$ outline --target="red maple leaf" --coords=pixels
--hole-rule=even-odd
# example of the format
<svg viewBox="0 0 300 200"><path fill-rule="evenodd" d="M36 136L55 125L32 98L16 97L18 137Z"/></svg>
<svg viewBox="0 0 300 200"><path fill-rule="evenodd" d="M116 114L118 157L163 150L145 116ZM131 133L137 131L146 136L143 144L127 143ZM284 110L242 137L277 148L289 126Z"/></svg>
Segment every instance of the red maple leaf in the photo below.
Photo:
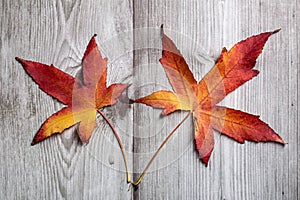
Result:
<svg viewBox="0 0 300 200"><path fill-rule="evenodd" d="M45 121L36 134L32 142L33 145L55 134L61 133L66 129L79 123L78 130L79 137L83 142L88 143L93 131L96 126L96 115L99 109L116 103L117 99L121 94L129 85L127 84L113 84L108 87L106 86L107 68L107 57L103 59L95 41L95 35L91 39L83 56L82 63L83 80L81 81L51 65L50 66L36 62L21 59L16 57L16 59L23 67L28 74L39 86L39 88L62 103L66 105L65 107L51 116Z"/></svg>
<svg viewBox="0 0 300 200"><path fill-rule="evenodd" d="M216 105L228 94L249 80L258 75L258 71L253 69L257 58L261 52L266 42L271 35L279 31L268 32L253 36L236 44L228 51L224 48L214 67L209 71L201 81L197 83L185 60L171 39L165 35L162 27L162 41L163 49L160 61L166 73L170 83L174 91L167 91L163 90L155 92L145 97L135 100L135 102L142 103L157 108L164 108L162 114L166 115L178 110L182 110L191 112L193 116L196 147L203 162L207 165L214 146L213 128L216 130L240 143L244 143L245 140L260 142L266 142L271 141L285 144L279 135L272 130L267 124L259 119L259 116L252 115L238 110Z"/></svg>

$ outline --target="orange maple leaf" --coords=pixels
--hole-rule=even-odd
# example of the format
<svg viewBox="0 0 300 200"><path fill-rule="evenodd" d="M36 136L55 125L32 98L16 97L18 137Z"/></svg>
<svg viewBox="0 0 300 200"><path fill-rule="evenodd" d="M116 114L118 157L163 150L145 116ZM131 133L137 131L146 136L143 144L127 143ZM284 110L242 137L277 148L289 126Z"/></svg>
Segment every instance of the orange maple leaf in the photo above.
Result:
<svg viewBox="0 0 300 200"><path fill-rule="evenodd" d="M107 68L107 57L103 59L95 41L95 34L91 39L84 54L82 61L83 82L58 69L51 65L50 66L36 62L21 59L16 57L16 60L22 65L25 70L38 85L45 92L67 106L62 109L51 116L45 121L36 134L32 142L33 145L55 134L61 133L66 129L78 123L78 133L80 138L83 142L88 143L93 131L96 126L96 116L98 109L115 104L118 98L121 94L129 85L127 84L113 84L108 87L106 86Z"/></svg>
<svg viewBox="0 0 300 200"><path fill-rule="evenodd" d="M162 26L162 41L163 49L160 61L175 92L162 90L153 93L145 97L135 100L135 102L142 103L157 108L164 108L162 114L166 115L178 110L190 111L193 116L196 147L203 162L207 165L214 146L214 138L212 128L231 138L243 144L245 140L259 142L264 142L271 141L284 144L284 142L278 134L256 116L240 111L216 105L228 94L244 83L256 76L259 72L253 69L257 58L261 52L266 42L271 35L279 31L268 32L253 36L234 45L229 52L224 47L222 52L214 67L209 71L201 81L197 83L185 60L171 39L165 35Z"/></svg>

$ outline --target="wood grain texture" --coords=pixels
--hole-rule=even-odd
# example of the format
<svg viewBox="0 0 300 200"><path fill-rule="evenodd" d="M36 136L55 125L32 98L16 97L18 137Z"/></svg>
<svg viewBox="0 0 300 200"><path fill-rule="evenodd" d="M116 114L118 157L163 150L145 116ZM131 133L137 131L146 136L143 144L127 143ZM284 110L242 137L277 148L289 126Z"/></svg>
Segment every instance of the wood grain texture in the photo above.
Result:
<svg viewBox="0 0 300 200"><path fill-rule="evenodd" d="M59 0L55 1L1 1L1 7L1 123L1 139L0 143L1 151L1 167L0 177L1 199L102 199L109 197L116 199L131 199L131 193L127 192L128 187L120 150L111 130L101 117L97 118L99 125L95 130L90 143L86 146L80 142L76 132L76 127L66 131L63 135L54 137L33 147L29 145L35 133L44 120L63 106L38 89L38 88L14 59L17 56L49 64L53 63L57 67L73 75L78 71L84 51L91 37L96 33L98 34L97 40L102 52L109 60L108 84L115 82L130 82L125 78L132 74L131 68L132 64L132 53L128 50L132 48L132 36L120 37L112 37L132 28L132 3L115 0L109 3L96 1L64 1ZM124 132L132 132L130 109L124 110L123 116L116 115L116 108L103 109L114 124L123 124L117 128L120 133L127 151L131 149L131 137L125 137ZM118 51L109 51L109 48L118 49Z"/></svg>
<svg viewBox="0 0 300 200"><path fill-rule="evenodd" d="M1 72L0 77L0 128L0 199L254 199L300 199L300 122L299 118L300 94L300 37L300 3L296 0L287 1L279 0L239 0L161 1L157 0L125 1L118 0L104 1L89 0L17 1L8 0L0 2L0 20L1 24L0 53ZM188 120L177 131L150 168L137 191L128 190L121 153L108 125L99 117L97 127L88 145L83 145L76 134L76 127L65 131L63 135L53 137L33 147L30 146L31 140L43 121L63 106L38 89L38 88L14 59L17 56L53 65L75 76L80 68L81 58L89 40L94 33L98 34L97 41L103 54L109 58L108 75L108 83L119 82L132 83L127 94L123 95L118 104L103 110L119 131L127 153L131 172L135 181L152 155L167 135L185 116L185 112L177 112L165 117L160 116L161 110L137 104L129 105L127 97L136 98L160 89L170 89L171 87L158 60L161 56L160 25L165 24L165 31L174 41L185 57L196 79L200 80L212 66L219 55L223 46L230 48L237 42L252 35L281 28L280 32L270 38L258 60L256 67L260 72L259 76L239 88L223 100L221 104L261 116L288 144L284 146L273 143L257 144L249 141L242 145L215 132L215 147L207 168L200 161L194 145L192 121Z"/></svg>
<svg viewBox="0 0 300 200"><path fill-rule="evenodd" d="M242 145L215 132L216 144L208 168L200 163L192 141L193 134L190 121L179 129L172 141L168 144L152 167L152 172L148 174L135 195L136 199L299 199L299 193L299 121L298 117L299 93L299 38L297 34L299 30L299 10L299 4L295 1L287 3L280 1L240 1L216 0L212 1L135 1L134 8L134 28L158 27L163 23L166 28L166 32L175 42L182 52L198 80L211 68L212 64L211 60L217 60L223 46L230 48L237 42L252 35L281 28L281 32L271 37L257 63L257 67L261 72L258 77L242 86L223 100L222 104L256 114L260 114L262 119L270 124L289 144L284 147L274 143L258 144L249 141ZM158 51L144 49L135 52L135 72L141 75L136 77L146 77L156 83L149 91L161 89L160 85L168 87L168 82L157 60L162 54ZM159 146L165 136L184 116L180 113L176 113L160 119L167 119L167 123L158 135L150 138L150 134L156 131L159 127L140 127L135 125L134 129L135 133L134 147L135 151L152 151ZM134 111L135 121L144 121L151 112L152 118L158 117L159 113L146 106L136 105ZM160 168L161 164L175 155L177 159L169 164ZM146 160L140 159L138 165L135 161L134 169L138 169L146 164ZM144 84L145 78L136 78L137 85ZM146 139L138 139L141 133L147 135ZM185 38L191 38L195 45L189 43ZM153 42L143 40L147 44ZM182 154L183 145L186 150Z"/></svg>

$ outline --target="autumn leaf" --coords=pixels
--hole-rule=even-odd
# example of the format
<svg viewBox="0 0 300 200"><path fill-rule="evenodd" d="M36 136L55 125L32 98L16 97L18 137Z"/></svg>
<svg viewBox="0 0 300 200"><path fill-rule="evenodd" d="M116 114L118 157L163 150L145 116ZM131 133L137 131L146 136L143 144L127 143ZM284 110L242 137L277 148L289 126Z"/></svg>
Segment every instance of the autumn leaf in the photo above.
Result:
<svg viewBox="0 0 300 200"><path fill-rule="evenodd" d="M83 142L88 143L93 131L96 126L96 116L98 109L115 104L118 98L121 94L129 85L127 84L113 84L108 87L106 86L107 70L107 58L102 58L101 54L95 41L95 34L91 39L84 54L82 61L82 66L83 80L81 81L62 71L52 65L48 66L48 65L22 59L16 57L16 59L23 67L28 74L39 86L39 88L62 103L66 105L66 106L48 118L42 125L36 134L32 142L32 145L42 141L55 134L61 134L66 129L78 124L78 133L80 138Z"/></svg>
<svg viewBox="0 0 300 200"><path fill-rule="evenodd" d="M171 39L165 35L162 26L162 43L163 47L161 63L173 88L173 92L164 90L155 92L145 97L135 100L135 102L142 103L156 108L160 108L164 109L162 114L166 115L178 110L191 111L193 118L196 147L203 162L207 165L214 146L213 128L216 130L240 143L244 143L245 140L260 142L276 142L284 144L284 142L278 134L256 116L240 111L217 105L225 96L249 80L258 75L258 71L253 69L257 58L261 52L266 42L271 35L279 31L268 32L253 36L236 44L228 51L224 48L214 67L209 71L199 83L197 83L185 60Z"/></svg>

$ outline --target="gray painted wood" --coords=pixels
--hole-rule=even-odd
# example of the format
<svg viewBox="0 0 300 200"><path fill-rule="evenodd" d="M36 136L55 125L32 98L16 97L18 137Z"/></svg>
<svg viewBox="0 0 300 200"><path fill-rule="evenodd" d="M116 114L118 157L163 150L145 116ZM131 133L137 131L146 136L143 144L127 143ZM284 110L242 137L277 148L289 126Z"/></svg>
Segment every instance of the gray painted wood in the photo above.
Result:
<svg viewBox="0 0 300 200"><path fill-rule="evenodd" d="M104 55L108 57L109 61L108 83L119 82L129 82L126 77L131 76L132 54L129 50L132 46L132 36L120 37L114 37L127 30L132 30L132 3L120 1L110 1L110 3L94 1L1 1L1 123L1 157L0 161L1 171L0 192L1 199L101 199L108 197L115 199L131 198L131 194L128 190L121 154L116 141L108 125L99 117L99 126L95 130L89 145L83 145L79 140L75 128L67 131L62 135L53 137L33 147L30 146L32 138L44 120L63 106L41 91L33 82L18 63L13 58L17 56L54 65L67 72L75 75L79 65L85 49L91 37L96 33L98 34L97 41ZM127 132L132 132L131 109L124 110L123 116L119 116L115 107L104 110L113 123L123 125L117 128L120 133ZM131 137L122 137L128 152L132 148ZM109 51L109 48L118 49L118 51Z"/></svg>
<svg viewBox="0 0 300 200"><path fill-rule="evenodd" d="M236 0L188 1L123 1L115 0L107 2L93 1L73 1L57 0L52 2L42 1L0 1L1 35L0 43L1 51L1 67L0 92L1 96L0 139L0 195L1 199L186 199L299 199L300 188L299 113L299 75L300 51L299 26L300 4L295 0L287 2L280 0L269 1L265 0L243 1ZM98 34L97 41L103 54L109 58L108 83L120 82L133 83L127 93L123 95L118 105L103 109L119 131L127 153L131 172L135 181L152 155L167 135L187 113L177 112L165 117L160 116L160 110L137 104L129 105L125 97L136 98L159 89L172 89L158 60L161 56L160 27L161 23L165 25L166 32L174 41L185 57L197 80L201 79L218 57L223 46L229 48L237 42L250 36L262 32L282 28L280 32L270 38L255 67L260 70L260 75L239 88L222 101L222 105L246 111L258 115L279 133L288 144L284 146L272 143L257 144L249 141L242 145L215 132L215 147L207 168L200 162L194 146L192 123L190 119L180 127L152 165L137 191L128 190L121 153L110 129L100 116L92 138L88 145L83 145L76 134L76 127L66 131L61 135L52 137L34 147L30 147L31 140L43 121L63 106L38 89L14 58L16 56L51 64L75 76L79 68L80 61L89 40L94 33Z"/></svg>

